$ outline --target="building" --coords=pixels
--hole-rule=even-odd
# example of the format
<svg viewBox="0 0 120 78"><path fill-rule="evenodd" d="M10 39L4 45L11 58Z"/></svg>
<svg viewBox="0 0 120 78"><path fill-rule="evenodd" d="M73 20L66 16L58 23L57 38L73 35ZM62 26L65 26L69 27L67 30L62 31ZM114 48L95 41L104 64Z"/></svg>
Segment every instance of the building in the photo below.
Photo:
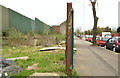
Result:
<svg viewBox="0 0 120 78"><path fill-rule="evenodd" d="M66 31L66 29L67 21L64 21L64 22L60 24L60 34L65 35Z"/></svg>
<svg viewBox="0 0 120 78"><path fill-rule="evenodd" d="M60 33L60 26L58 25L53 25L52 28L53 28L53 32L56 33Z"/></svg>

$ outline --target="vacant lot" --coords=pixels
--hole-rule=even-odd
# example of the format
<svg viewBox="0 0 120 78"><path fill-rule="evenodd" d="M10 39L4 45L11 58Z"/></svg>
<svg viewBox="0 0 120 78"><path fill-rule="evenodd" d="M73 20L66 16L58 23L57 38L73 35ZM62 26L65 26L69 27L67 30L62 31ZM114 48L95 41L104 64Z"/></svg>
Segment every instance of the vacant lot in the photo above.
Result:
<svg viewBox="0 0 120 78"><path fill-rule="evenodd" d="M64 62L65 56L65 52L64 50L60 50L49 52L50 51L46 52L42 52L38 50L40 50L40 47L38 46L34 47L26 46L15 47L11 46L3 46L2 54L5 59L9 58L13 58L18 57L28 56L28 59L26 60L20 60L16 59L14 64L23 68L23 71L18 74L14 74L13 76L28 76L36 72L43 72L41 73L48 72L54 72L60 74L66 73L65 72L65 66ZM27 70L27 68L31 67L29 66L33 67L33 69ZM34 65L37 64L35 67L31 65Z"/></svg>

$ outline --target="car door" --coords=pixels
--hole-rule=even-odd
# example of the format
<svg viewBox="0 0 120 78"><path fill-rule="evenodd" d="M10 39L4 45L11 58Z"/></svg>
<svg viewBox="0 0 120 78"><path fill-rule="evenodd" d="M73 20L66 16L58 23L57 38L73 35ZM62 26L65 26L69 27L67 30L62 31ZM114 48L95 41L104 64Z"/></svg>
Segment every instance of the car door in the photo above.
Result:
<svg viewBox="0 0 120 78"><path fill-rule="evenodd" d="M108 39L108 41L106 43L106 47L110 49L111 48L111 44L110 43L112 39Z"/></svg>
<svg viewBox="0 0 120 78"><path fill-rule="evenodd" d="M110 49L114 48L112 47L115 46L115 39L113 37L110 41L110 45L109 43L110 47Z"/></svg>

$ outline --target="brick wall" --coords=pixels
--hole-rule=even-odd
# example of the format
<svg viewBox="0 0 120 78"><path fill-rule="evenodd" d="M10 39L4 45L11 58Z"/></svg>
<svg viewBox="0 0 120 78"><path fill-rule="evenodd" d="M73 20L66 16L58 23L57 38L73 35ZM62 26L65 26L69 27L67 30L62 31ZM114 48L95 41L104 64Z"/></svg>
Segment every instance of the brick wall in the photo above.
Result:
<svg viewBox="0 0 120 78"><path fill-rule="evenodd" d="M60 26L58 25L54 26L52 26L53 28L53 32L58 33L60 33Z"/></svg>

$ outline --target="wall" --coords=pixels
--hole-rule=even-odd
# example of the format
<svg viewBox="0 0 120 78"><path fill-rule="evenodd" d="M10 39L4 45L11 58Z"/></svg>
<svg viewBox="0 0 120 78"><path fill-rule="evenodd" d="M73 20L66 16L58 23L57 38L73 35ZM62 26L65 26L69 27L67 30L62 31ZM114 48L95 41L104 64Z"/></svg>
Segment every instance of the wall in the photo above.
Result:
<svg viewBox="0 0 120 78"><path fill-rule="evenodd" d="M32 20L31 21L32 32L35 32L35 22L36 21Z"/></svg>
<svg viewBox="0 0 120 78"><path fill-rule="evenodd" d="M0 32L2 32L2 6L0 4Z"/></svg>
<svg viewBox="0 0 120 78"><path fill-rule="evenodd" d="M36 17L35 20L35 33L45 34L44 33L44 23L38 19Z"/></svg>
<svg viewBox="0 0 120 78"><path fill-rule="evenodd" d="M8 29L9 23L9 19L8 21L9 17L9 11L7 7L6 9L3 5L2 7L2 30L4 31Z"/></svg>
<svg viewBox="0 0 120 78"><path fill-rule="evenodd" d="M27 32L31 32L32 30L31 23L31 19L20 14L10 9L9 10L9 27L12 28L14 27L21 32L26 33Z"/></svg>
<svg viewBox="0 0 120 78"><path fill-rule="evenodd" d="M120 0L118 3L118 26L120 26Z"/></svg>
<svg viewBox="0 0 120 78"><path fill-rule="evenodd" d="M53 28L53 32L58 33L60 33L60 26L52 26Z"/></svg>
<svg viewBox="0 0 120 78"><path fill-rule="evenodd" d="M60 24L60 33L63 35L65 35L66 31L66 24L67 22L65 20L64 22Z"/></svg>
<svg viewBox="0 0 120 78"><path fill-rule="evenodd" d="M47 34L47 36L50 32L50 26L46 24L44 24L44 34Z"/></svg>
<svg viewBox="0 0 120 78"><path fill-rule="evenodd" d="M50 27L50 31L52 34L53 28L53 27Z"/></svg>
<svg viewBox="0 0 120 78"><path fill-rule="evenodd" d="M25 33L29 32L33 32L39 34L37 33L42 34L49 34L51 31L52 30L50 26L39 20L40 19L35 18L35 20L33 20L15 11L11 9L3 7L4 6L0 5L0 26L1 26L3 31L7 30L9 28L15 28L19 31Z"/></svg>
<svg viewBox="0 0 120 78"><path fill-rule="evenodd" d="M22 38L18 40L17 39L11 42L10 42L8 38L3 39L3 44L6 45L10 45L15 46L17 43L17 47L19 45L34 46L37 46L35 45L40 46L46 46L48 43L50 47L51 46L55 44L58 44L59 43L59 39L58 41L57 37L50 37L44 36L46 37L30 37L26 39L27 38Z"/></svg>

